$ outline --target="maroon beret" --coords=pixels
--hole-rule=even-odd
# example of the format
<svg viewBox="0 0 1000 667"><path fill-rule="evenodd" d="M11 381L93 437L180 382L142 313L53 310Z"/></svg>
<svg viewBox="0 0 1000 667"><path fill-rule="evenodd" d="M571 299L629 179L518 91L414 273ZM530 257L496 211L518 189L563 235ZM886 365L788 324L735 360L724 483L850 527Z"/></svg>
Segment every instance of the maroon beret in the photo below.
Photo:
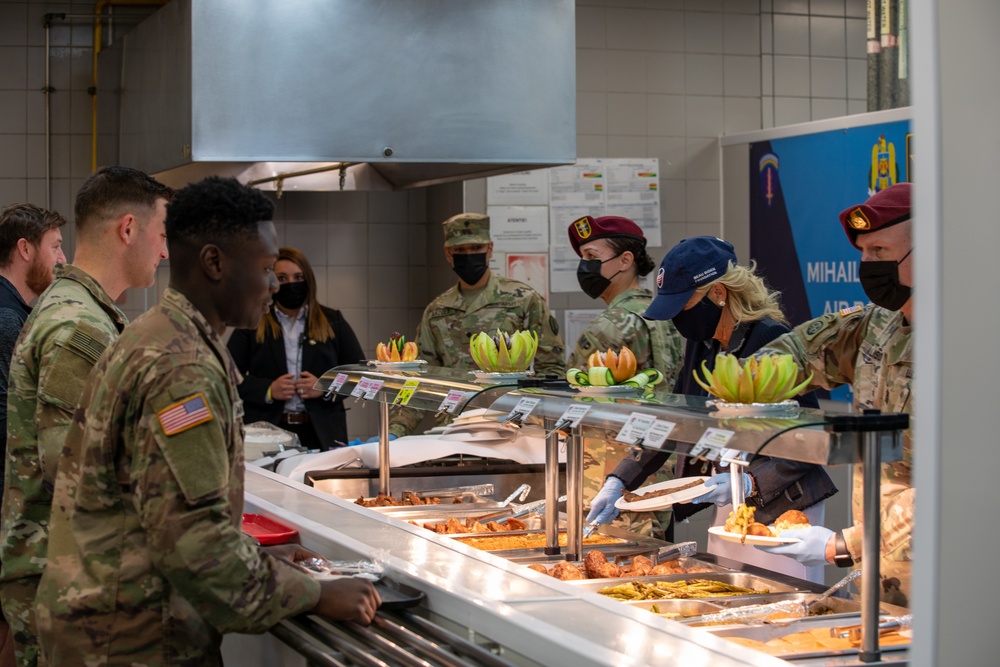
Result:
<svg viewBox="0 0 1000 667"><path fill-rule="evenodd" d="M845 209L839 216L841 223L852 245L858 247L856 241L857 235L866 233L891 226L911 219L911 183L905 182L893 185L876 193L862 204Z"/></svg>
<svg viewBox="0 0 1000 667"><path fill-rule="evenodd" d="M645 242L645 238L640 227L633 221L623 217L615 216L592 217L588 215L576 220L569 226L568 233L571 244L576 253L581 256L580 246L600 238L633 237Z"/></svg>

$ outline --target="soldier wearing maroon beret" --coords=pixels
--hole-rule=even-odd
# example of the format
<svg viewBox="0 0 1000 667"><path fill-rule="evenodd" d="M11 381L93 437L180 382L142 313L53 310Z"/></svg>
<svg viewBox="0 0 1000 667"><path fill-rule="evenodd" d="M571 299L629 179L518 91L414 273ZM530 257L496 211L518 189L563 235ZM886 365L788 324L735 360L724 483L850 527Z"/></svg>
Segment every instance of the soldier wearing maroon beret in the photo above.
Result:
<svg viewBox="0 0 1000 667"><path fill-rule="evenodd" d="M640 277L648 275L656 266L646 249L646 240L641 229L634 221L618 216L584 216L568 226L570 244L581 258L577 274L580 287L590 298L602 300L608 307L590 323L577 341L569 360L569 367L587 369L589 356L596 352L606 353L610 348L617 354L627 346L636 359L636 371L655 367L665 375L665 386L672 386L682 362L682 340L672 322L647 320L642 317L654 296L639 284ZM627 447L588 437L585 441L584 477L584 499L590 502L602 488L606 475L627 453ZM654 527L664 531L669 522L669 511L655 518L645 513L632 515L622 520L626 529L648 534Z"/></svg>
<svg viewBox="0 0 1000 667"><path fill-rule="evenodd" d="M874 408L887 412L910 413L912 430L912 377L913 270L911 226L911 184L901 183L880 191L862 203L845 209L838 217L850 241L862 253L858 274L862 286L873 303L830 314L804 323L760 352L793 354L802 369L800 380L810 372L815 373L810 387L832 389L848 383L853 387L855 409ZM882 465L880 488L881 508L880 571L882 600L907 607L910 590L914 490L911 477L911 431L905 432L903 460ZM784 554L810 566L831 563L846 567L862 559L862 476L859 463L855 472L852 500L853 525L837 533L820 526L785 532L781 536L801 539L795 544L764 548L773 553Z"/></svg>

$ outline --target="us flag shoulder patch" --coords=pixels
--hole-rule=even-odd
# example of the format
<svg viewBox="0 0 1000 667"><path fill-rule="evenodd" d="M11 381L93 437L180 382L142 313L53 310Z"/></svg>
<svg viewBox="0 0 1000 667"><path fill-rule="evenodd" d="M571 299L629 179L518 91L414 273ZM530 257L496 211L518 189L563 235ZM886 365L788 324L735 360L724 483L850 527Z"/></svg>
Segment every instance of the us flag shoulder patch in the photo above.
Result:
<svg viewBox="0 0 1000 667"><path fill-rule="evenodd" d="M184 431L195 426L212 420L214 417L202 393L198 393L165 408L156 414L165 435L170 436Z"/></svg>
<svg viewBox="0 0 1000 667"><path fill-rule="evenodd" d="M860 311L865 308L861 305L857 305L853 307L845 308L840 310L840 316L844 317Z"/></svg>

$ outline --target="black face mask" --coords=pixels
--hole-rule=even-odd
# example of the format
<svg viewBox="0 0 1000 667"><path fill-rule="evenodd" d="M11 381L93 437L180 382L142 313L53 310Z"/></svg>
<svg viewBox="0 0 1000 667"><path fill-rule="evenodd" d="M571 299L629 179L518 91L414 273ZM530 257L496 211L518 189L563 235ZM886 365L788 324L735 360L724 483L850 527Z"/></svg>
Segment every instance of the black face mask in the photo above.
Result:
<svg viewBox="0 0 1000 667"><path fill-rule="evenodd" d="M577 277L581 288L590 298L595 299L599 298L611 283L611 279L618 275L621 271L616 272L611 278L606 278L600 273L602 264L612 260L621 255L617 255L607 260L591 259L589 260L581 259L578 266L577 273Z"/></svg>
<svg viewBox="0 0 1000 667"><path fill-rule="evenodd" d="M278 291L274 296L274 300L281 306L290 310L295 310L301 307L305 302L308 296L308 284L303 280L298 282L289 282L281 284Z"/></svg>
<svg viewBox="0 0 1000 667"><path fill-rule="evenodd" d="M897 311L901 309L911 296L911 287L900 284L898 266L912 253L912 247L900 261L861 261L859 268L859 279L866 294L874 304L888 310Z"/></svg>
<svg viewBox="0 0 1000 667"><path fill-rule="evenodd" d="M468 285L476 285L488 269L487 253L476 253L474 254L452 254L453 265L453 269L460 279Z"/></svg>
<svg viewBox="0 0 1000 667"><path fill-rule="evenodd" d="M691 308L680 312L671 320L678 331L685 339L696 342L702 342L710 340L713 336L718 326L722 313L722 308L716 305L707 294L704 298Z"/></svg>

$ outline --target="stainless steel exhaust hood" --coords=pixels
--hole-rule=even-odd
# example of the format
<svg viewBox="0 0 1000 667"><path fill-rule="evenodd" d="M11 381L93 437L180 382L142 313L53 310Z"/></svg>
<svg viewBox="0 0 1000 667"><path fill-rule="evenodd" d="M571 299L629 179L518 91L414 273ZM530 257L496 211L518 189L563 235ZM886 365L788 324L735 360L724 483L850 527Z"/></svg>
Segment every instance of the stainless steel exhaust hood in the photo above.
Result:
<svg viewBox="0 0 1000 667"><path fill-rule="evenodd" d="M127 164L154 174L175 188L210 174L231 175L269 189L400 189L574 162L576 133L574 0L174 0L99 54L98 162ZM279 175L318 169L320 174L293 177Z"/></svg>

